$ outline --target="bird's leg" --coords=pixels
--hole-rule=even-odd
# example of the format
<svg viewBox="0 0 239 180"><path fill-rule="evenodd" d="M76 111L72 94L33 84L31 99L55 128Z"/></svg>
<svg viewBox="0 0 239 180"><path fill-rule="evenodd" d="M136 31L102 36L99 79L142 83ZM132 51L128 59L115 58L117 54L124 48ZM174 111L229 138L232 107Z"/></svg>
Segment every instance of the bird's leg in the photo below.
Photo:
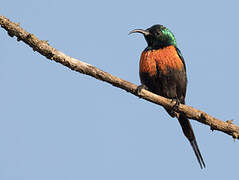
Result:
<svg viewBox="0 0 239 180"><path fill-rule="evenodd" d="M173 97L172 102L175 101L175 103L172 108L171 107L170 114L172 114L173 116L173 113L175 118L176 115L175 114L176 112L174 111L178 110L178 109L180 102L178 98L176 98L178 97L174 98Z"/></svg>
<svg viewBox="0 0 239 180"><path fill-rule="evenodd" d="M139 96L140 96L141 99L140 93L142 90L143 89L149 90L148 89L148 87L146 85L142 84L143 85L139 85L136 90L136 94Z"/></svg>

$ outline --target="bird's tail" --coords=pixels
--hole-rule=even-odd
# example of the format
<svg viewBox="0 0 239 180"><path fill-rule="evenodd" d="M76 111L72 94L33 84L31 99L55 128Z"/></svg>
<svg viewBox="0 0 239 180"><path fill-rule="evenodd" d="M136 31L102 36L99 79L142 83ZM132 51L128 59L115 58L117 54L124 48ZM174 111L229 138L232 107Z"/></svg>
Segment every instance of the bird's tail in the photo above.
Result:
<svg viewBox="0 0 239 180"><path fill-rule="evenodd" d="M178 120L182 128L184 135L186 136L190 143L193 149L199 163L201 168L205 168L205 164L199 149L197 144L196 139L194 135L194 133L191 125L190 122L185 115L181 114L180 113Z"/></svg>

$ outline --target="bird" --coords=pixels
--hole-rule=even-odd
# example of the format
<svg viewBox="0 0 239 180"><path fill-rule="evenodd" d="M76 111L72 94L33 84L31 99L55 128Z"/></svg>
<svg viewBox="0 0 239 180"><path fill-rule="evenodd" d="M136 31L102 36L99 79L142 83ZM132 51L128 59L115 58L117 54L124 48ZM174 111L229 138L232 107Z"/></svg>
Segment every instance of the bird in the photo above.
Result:
<svg viewBox="0 0 239 180"><path fill-rule="evenodd" d="M136 29L132 30L129 34L136 33L144 34L143 35L147 43L147 47L143 51L140 58L139 67L139 72L141 84L137 89L137 91L144 89L148 90L158 95L171 99L176 102L174 107L169 109L165 108L165 109L171 117L177 117L180 124L183 132L187 139L189 140L201 169L205 168L205 164L203 158L201 154L191 125L189 120L185 114L174 112L180 103L185 105L185 101L187 86L187 81L186 66L185 61L182 54L177 45L176 39L173 33L167 28L160 24L156 24L145 30L143 29Z"/></svg>

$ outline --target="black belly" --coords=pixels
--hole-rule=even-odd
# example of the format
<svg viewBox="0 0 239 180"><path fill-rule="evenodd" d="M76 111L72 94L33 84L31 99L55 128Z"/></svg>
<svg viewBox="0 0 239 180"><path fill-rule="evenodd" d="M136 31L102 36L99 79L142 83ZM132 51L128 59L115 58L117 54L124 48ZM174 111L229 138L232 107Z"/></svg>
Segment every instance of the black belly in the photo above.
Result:
<svg viewBox="0 0 239 180"><path fill-rule="evenodd" d="M149 73L145 72L141 72L140 75L141 83L147 86L148 90L154 93L170 99L178 99L181 103L185 104L186 89L187 83L186 72L173 69L169 69L168 68L167 73L162 74L158 69L156 74L150 77Z"/></svg>

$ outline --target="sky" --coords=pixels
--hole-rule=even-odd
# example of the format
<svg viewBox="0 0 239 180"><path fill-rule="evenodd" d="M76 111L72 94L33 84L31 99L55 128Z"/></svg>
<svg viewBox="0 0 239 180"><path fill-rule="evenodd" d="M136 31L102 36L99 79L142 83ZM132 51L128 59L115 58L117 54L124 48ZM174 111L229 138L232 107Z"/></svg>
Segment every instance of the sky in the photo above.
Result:
<svg viewBox="0 0 239 180"><path fill-rule="evenodd" d="M239 141L234 142L232 137L218 131L211 132L210 127L193 120L191 122L202 154L207 167L201 170L190 145L183 135L177 119L170 118L163 108L139 98L111 85L73 71L57 63L48 60L22 42L18 42L7 35L6 31L0 28L0 81L1 85L0 96L0 180L71 180L75 179L90 180L175 179L235 179L238 175L238 157ZM170 29L176 37L178 46L184 57L187 66L188 84L186 103L224 121L233 119L235 124L239 125L238 98L239 87L238 82L238 56L239 27L238 18L239 14L237 1L188 1L184 0L178 1L105 1L71 1L44 0L38 1L1 1L0 14L5 16L42 40L48 40L49 44L70 56L93 65L107 72L136 84L140 84L138 72L140 54L146 46L143 36L138 34L128 35L129 31L138 28L145 29L155 24L162 24Z"/></svg>

